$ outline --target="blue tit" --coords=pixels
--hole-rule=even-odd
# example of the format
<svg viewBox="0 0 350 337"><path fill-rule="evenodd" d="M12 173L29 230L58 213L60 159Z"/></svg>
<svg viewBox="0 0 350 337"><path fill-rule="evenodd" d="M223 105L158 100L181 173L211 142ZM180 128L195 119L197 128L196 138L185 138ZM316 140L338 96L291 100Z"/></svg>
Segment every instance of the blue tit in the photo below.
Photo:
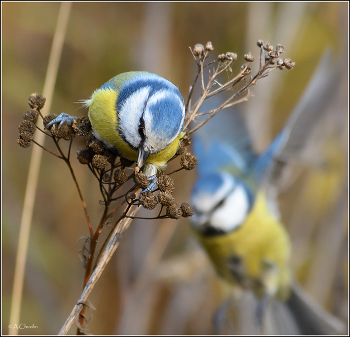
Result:
<svg viewBox="0 0 350 337"><path fill-rule="evenodd" d="M303 96L295 108L285 126L268 148L260 155L253 151L249 132L239 111L222 111L194 134L192 140L194 153L198 160L198 179L195 184L191 196L191 203L195 213L191 220L191 226L200 243L205 249L219 276L231 284L252 291L258 300L259 305L256 309L256 318L261 325L264 309L273 298L288 304L300 332L320 334L339 333L343 328L343 324L320 309L313 312L305 304L306 298L293 281L290 265L291 243L287 232L280 220L275 194L277 185L282 181L284 165L300 154L315 122L326 111L329 89L337 83L337 74L331 71L329 65L330 54L325 54Z"/></svg>
<svg viewBox="0 0 350 337"><path fill-rule="evenodd" d="M121 157L137 162L137 167L142 168L148 176L154 176L159 169L164 169L167 163L175 154L178 148L180 140L183 135L183 130L185 115L185 106L183 98L179 90L175 85L161 77L147 72L135 72L121 73L104 84L92 94L91 98L83 101L84 105L88 108L88 114L95 137L102 141L108 148ZM61 114L47 125L47 127L55 123L66 123L71 124L76 117L65 114Z"/></svg>

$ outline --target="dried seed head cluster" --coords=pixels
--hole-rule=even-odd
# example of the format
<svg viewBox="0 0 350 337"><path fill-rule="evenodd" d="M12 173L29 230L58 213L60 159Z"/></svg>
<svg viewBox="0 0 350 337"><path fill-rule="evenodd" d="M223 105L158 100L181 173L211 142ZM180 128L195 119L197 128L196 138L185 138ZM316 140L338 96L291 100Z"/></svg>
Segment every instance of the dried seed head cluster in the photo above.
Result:
<svg viewBox="0 0 350 337"><path fill-rule="evenodd" d="M90 121L88 117L80 117L82 118L78 118L73 121L72 127L77 136L82 136L86 137L89 133L91 130L91 125Z"/></svg>
<svg viewBox="0 0 350 337"><path fill-rule="evenodd" d="M69 140L73 139L75 135L74 129L70 126L66 124L61 125L61 127L59 127L55 124L51 126L50 129L52 135L57 138L61 138L68 141Z"/></svg>
<svg viewBox="0 0 350 337"><path fill-rule="evenodd" d="M157 198L153 193L149 192L145 193L141 193L139 198L141 205L147 209L151 210L155 208L157 206L158 202Z"/></svg>
<svg viewBox="0 0 350 337"><path fill-rule="evenodd" d="M175 200L171 193L169 192L162 192L162 191L158 193L158 199L160 204L164 206L168 206L172 205L175 201Z"/></svg>
<svg viewBox="0 0 350 337"><path fill-rule="evenodd" d="M141 172L137 172L134 177L134 182L142 189L143 189L147 188L150 184L151 183L148 179L147 181L148 177L145 174Z"/></svg>
<svg viewBox="0 0 350 337"><path fill-rule="evenodd" d="M172 193L175 188L174 180L169 176L164 174L160 174L159 176L158 174L158 186L159 190L163 192L167 192Z"/></svg>
<svg viewBox="0 0 350 337"><path fill-rule="evenodd" d="M161 172L158 175L158 188L159 190L157 196L154 195L155 192L144 192L140 194L139 201L142 206L147 209L154 209L159 203L162 207L166 207L165 217L176 219L183 217L188 217L193 215L193 211L192 207L188 204L184 203L180 206L176 203L172 193L175 187L173 179L169 176ZM142 173L136 173L134 180L141 188L145 188L142 182L147 181L147 176Z"/></svg>
<svg viewBox="0 0 350 337"><path fill-rule="evenodd" d="M20 134L17 142L21 147L25 148L30 146L32 142L36 128L36 124L40 113L40 109L44 106L46 99L39 94L33 93L28 99L28 103L31 109L23 114L23 122L19 126L19 132Z"/></svg>
<svg viewBox="0 0 350 337"><path fill-rule="evenodd" d="M254 59L254 55L253 57L250 52L244 55L244 59L249 62L253 62L255 58Z"/></svg>
<svg viewBox="0 0 350 337"><path fill-rule="evenodd" d="M41 96L40 94L34 93L33 94L32 93L28 99L28 103L31 108L35 110L39 110L40 111L43 107L46 101L46 98Z"/></svg>
<svg viewBox="0 0 350 337"><path fill-rule="evenodd" d="M93 167L95 167L97 169L104 169L106 168L108 164L108 160L106 156L101 155L97 154L96 153L93 157L92 162Z"/></svg>
<svg viewBox="0 0 350 337"><path fill-rule="evenodd" d="M87 164L91 163L93 158L94 154L90 149L85 148L77 150L77 157L78 161L82 164Z"/></svg>
<svg viewBox="0 0 350 337"><path fill-rule="evenodd" d="M195 168L198 164L197 158L193 155L191 153L187 152L181 157L180 162L181 167L182 167L187 170L191 170Z"/></svg>
<svg viewBox="0 0 350 337"><path fill-rule="evenodd" d="M228 52L226 54L222 54L218 55L218 60L219 62L236 61L237 59L237 55L236 53Z"/></svg>
<svg viewBox="0 0 350 337"><path fill-rule="evenodd" d="M117 169L114 173L114 179L115 183L119 185L123 184L128 180L129 176L125 169Z"/></svg>

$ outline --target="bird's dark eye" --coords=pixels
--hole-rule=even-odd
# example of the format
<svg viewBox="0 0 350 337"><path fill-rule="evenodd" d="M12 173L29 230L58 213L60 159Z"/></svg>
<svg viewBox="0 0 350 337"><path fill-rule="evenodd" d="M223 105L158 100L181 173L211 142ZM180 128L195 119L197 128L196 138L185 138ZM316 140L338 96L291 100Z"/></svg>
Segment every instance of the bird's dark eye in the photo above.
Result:
<svg viewBox="0 0 350 337"><path fill-rule="evenodd" d="M229 264L236 267L240 265L242 261L242 260L239 256L235 255L234 254L231 258L230 256L229 263Z"/></svg>

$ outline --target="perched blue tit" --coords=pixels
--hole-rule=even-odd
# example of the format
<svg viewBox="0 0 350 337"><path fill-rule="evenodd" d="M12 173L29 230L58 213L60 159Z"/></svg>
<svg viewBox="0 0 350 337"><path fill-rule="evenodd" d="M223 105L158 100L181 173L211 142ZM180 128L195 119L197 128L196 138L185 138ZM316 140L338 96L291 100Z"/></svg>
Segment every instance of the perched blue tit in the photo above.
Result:
<svg viewBox="0 0 350 337"><path fill-rule="evenodd" d="M88 108L88 114L95 137L102 141L107 147L121 157L137 162L137 167L144 167L144 172L149 176L154 176L159 169L163 169L167 163L175 154L178 148L180 139L183 135L183 130L185 115L185 105L182 95L176 86L163 78L151 73L134 71L119 74L94 91L90 99L83 100L83 104ZM65 114L61 114L47 125L47 127L55 123L66 123L71 124L76 117Z"/></svg>
<svg viewBox="0 0 350 337"><path fill-rule="evenodd" d="M329 99L329 88L336 83L338 73L331 72L329 66L330 56L328 52L323 58L305 92L283 129L263 154L259 155L253 151L250 136L239 111L222 111L194 134L192 140L194 153L198 160L198 178L192 192L191 203L195 213L191 220L191 224L197 238L206 251L218 274L229 283L250 290L256 295L259 304L256 310L256 318L261 325L264 309L273 298L287 303L301 334L328 334L339 333L344 328L342 323L321 309L312 310L301 290L293 281L290 265L291 243L288 234L279 217L277 204L274 198L277 185L283 177L283 166L299 154L312 130L315 120L321 118Z"/></svg>

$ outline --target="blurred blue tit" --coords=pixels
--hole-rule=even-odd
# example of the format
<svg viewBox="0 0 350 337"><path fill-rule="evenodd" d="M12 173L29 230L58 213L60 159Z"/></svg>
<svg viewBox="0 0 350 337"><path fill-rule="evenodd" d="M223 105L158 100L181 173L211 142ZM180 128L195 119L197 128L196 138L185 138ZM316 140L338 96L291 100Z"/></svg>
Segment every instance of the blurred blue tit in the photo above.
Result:
<svg viewBox="0 0 350 337"><path fill-rule="evenodd" d="M198 160L198 179L192 191L191 202L195 213L191 220L191 224L197 238L206 251L218 274L229 283L250 290L256 295L259 304L256 310L256 318L261 326L264 309L270 299L277 299L288 304L298 328L292 333L317 334L328 334L339 333L343 328L343 324L323 310L314 308L293 281L290 266L291 244L287 231L279 219L278 208L274 198L277 186L283 177L283 167L301 152L316 122L325 111L331 86L336 85L337 74L329 70L330 55L328 52L322 59L303 96L295 108L285 126L265 152L259 155L253 151L250 136L239 111L222 111L194 134L192 140L194 153Z"/></svg>
<svg viewBox="0 0 350 337"><path fill-rule="evenodd" d="M154 176L159 169L163 169L167 163L175 154L178 148L180 139L183 135L183 130L185 115L185 105L182 95L176 86L163 78L151 73L135 71L119 74L104 84L92 94L91 98L83 101L84 105L88 108L88 114L95 137L102 141L108 148L121 157L137 162L137 167L143 167L143 171L149 176ZM65 114L61 114L47 125L47 127L55 123L66 123L71 124L76 117Z"/></svg>

